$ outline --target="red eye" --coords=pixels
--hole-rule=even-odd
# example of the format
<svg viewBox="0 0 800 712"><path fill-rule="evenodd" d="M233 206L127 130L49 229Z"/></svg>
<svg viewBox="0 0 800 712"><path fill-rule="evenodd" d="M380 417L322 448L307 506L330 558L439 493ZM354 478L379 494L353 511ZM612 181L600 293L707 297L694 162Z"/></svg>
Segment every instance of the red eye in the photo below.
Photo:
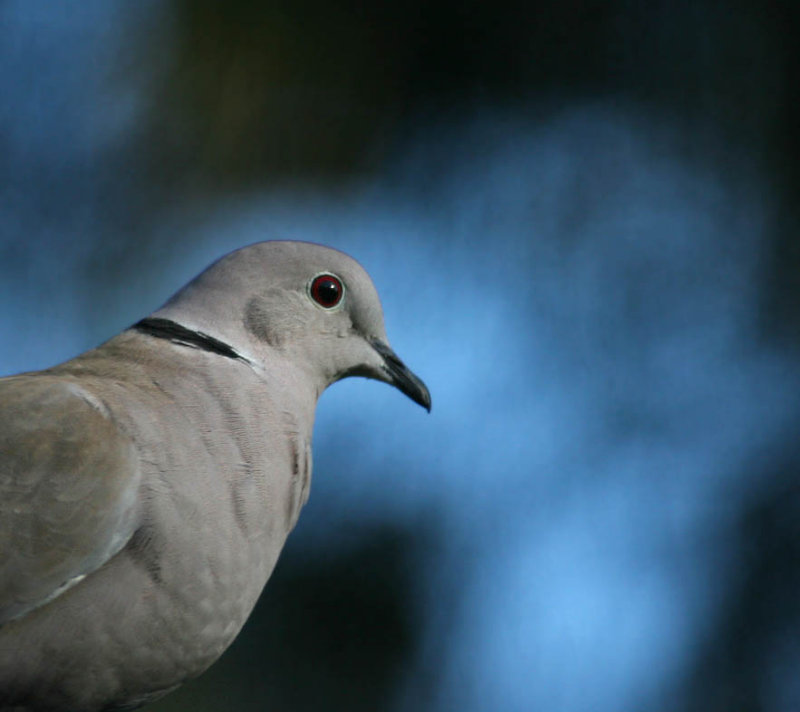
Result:
<svg viewBox="0 0 800 712"><path fill-rule="evenodd" d="M328 309L332 308L339 304L344 294L344 287L340 279L330 274L321 274L314 278L310 284L309 288L309 292L312 298L321 306Z"/></svg>

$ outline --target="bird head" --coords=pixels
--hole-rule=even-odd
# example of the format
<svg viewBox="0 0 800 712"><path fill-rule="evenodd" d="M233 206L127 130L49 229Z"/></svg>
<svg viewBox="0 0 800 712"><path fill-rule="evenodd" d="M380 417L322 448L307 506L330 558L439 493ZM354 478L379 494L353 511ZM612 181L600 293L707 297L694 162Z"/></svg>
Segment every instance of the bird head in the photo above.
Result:
<svg viewBox="0 0 800 712"><path fill-rule="evenodd" d="M380 301L369 275L354 259L335 249L311 243L290 241L270 241L258 243L236 250L217 261L169 300L153 317L172 321L221 341L249 359L265 365L275 359L287 359L304 371L321 390L336 381L349 376L361 376L389 383L430 411L431 395L423 381L408 368L389 346Z"/></svg>

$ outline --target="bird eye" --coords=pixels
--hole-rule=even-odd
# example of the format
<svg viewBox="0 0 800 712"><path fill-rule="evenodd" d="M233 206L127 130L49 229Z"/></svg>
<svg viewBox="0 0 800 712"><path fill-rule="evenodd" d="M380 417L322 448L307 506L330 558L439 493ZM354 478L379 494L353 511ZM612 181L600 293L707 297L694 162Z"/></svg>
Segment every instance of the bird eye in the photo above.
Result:
<svg viewBox="0 0 800 712"><path fill-rule="evenodd" d="M313 300L325 309L330 309L338 305L341 301L344 294L344 286L339 278L331 274L319 274L310 282L309 289L309 293Z"/></svg>

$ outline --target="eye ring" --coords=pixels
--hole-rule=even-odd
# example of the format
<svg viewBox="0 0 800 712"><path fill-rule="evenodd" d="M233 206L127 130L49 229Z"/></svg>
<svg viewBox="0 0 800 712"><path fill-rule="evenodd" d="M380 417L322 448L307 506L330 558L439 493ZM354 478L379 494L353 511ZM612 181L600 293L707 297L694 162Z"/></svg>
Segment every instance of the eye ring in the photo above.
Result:
<svg viewBox="0 0 800 712"><path fill-rule="evenodd" d="M307 289L309 297L319 306L327 310L333 310L342 303L345 293L345 287L343 282L340 278L333 274L328 272L324 272L316 275L309 281Z"/></svg>

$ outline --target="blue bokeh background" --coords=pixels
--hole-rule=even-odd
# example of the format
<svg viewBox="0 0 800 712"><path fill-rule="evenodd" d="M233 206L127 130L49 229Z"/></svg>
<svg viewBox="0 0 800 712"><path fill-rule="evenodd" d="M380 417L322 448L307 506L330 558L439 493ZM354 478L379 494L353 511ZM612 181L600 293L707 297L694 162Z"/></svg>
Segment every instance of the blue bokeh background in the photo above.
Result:
<svg viewBox="0 0 800 712"><path fill-rule="evenodd" d="M322 395L317 415L313 494L254 618L229 653L207 675L152 709L390 709L548 711L800 710L796 436L800 409L793 268L796 256L791 107L782 103L794 55L773 37L794 27L743 2L725 14L714 4L573 3L574 17L508 6L484 54L453 48L489 40L460 34L465 15L496 22L500 10L474 5L436 26L454 33L420 45L406 23L395 45L361 46L343 70L373 60L390 66L388 100L379 79L362 91L313 60L319 18L299 22L321 6L302 4L282 30L293 39L273 51L282 71L255 73L231 61L216 97L232 106L263 90L299 123L300 142L263 106L264 128L236 140L227 115L175 90L215 67L230 53L208 22L199 44L186 43L186 2L5 2L0 7L0 366L3 374L45 367L90 348L148 313L219 255L250 242L273 238L318 241L351 253L369 270L382 296L389 335L397 352L431 386L432 416L377 383L349 379ZM303 123L318 103L357 123L364 140ZM417 91L398 80L397 47L419 74L438 77ZM228 27L244 21L256 4L236 1L229 10L200 3ZM543 82L536 70L508 72L503 40L515 62L568 66ZM526 38L547 36L548 21L565 33L529 56L511 50ZM606 76L594 68L609 25L614 62ZM287 46L310 51L309 65L279 62ZM586 58L554 50L572 31ZM351 15L343 11L335 28L345 56ZM257 156L243 170L241 154Z"/></svg>

